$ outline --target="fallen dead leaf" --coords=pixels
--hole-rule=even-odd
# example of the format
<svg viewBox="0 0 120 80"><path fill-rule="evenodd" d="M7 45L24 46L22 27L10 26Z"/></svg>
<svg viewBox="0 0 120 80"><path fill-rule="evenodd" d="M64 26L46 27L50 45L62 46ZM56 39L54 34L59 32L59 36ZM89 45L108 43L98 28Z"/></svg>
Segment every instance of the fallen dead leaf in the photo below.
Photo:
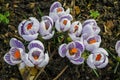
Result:
<svg viewBox="0 0 120 80"><path fill-rule="evenodd" d="M112 35L112 30L114 26L113 21L110 20L104 23L104 29L105 33L103 34L107 34Z"/></svg>
<svg viewBox="0 0 120 80"><path fill-rule="evenodd" d="M80 10L79 6L74 6L75 14L77 14L77 16L80 12Z"/></svg>

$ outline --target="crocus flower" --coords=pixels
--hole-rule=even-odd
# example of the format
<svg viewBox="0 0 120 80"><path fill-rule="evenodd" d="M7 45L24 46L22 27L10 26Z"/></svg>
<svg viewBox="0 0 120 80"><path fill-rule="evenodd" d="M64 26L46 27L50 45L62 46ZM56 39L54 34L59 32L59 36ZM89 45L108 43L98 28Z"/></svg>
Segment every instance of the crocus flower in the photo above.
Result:
<svg viewBox="0 0 120 80"><path fill-rule="evenodd" d="M61 57L65 57L65 56L74 64L78 65L83 63L84 61L84 60L81 56L84 51L84 46L82 42L78 41L72 41L74 42L70 42L67 46L67 44L62 44L59 48L59 54Z"/></svg>
<svg viewBox="0 0 120 80"><path fill-rule="evenodd" d="M120 40L116 42L115 49L118 54L119 58L120 56Z"/></svg>
<svg viewBox="0 0 120 80"><path fill-rule="evenodd" d="M94 69L99 68L104 68L108 63L108 54L106 50L102 48L98 48L93 51L92 52L88 57L87 62L88 66Z"/></svg>
<svg viewBox="0 0 120 80"><path fill-rule="evenodd" d="M69 29L71 25L71 20L73 19L71 15L69 14L65 15L64 15L59 18L55 23L55 28L58 29L56 30L60 32L64 32L68 30L69 30Z"/></svg>
<svg viewBox="0 0 120 80"><path fill-rule="evenodd" d="M25 48L22 42L16 39L17 38L12 38L10 41L10 46L11 48L9 52L4 55L4 58L5 62L6 62L11 65L15 65L21 63L22 61L22 57L24 56L25 52L24 53Z"/></svg>
<svg viewBox="0 0 120 80"><path fill-rule="evenodd" d="M40 25L38 20L36 18L32 17L31 16L28 20L24 20L19 24L18 29L20 36L22 36L24 40L25 39L27 41L31 41L37 38L38 34L39 26Z"/></svg>
<svg viewBox="0 0 120 80"><path fill-rule="evenodd" d="M27 66L32 67L36 66L39 67L43 67L47 65L49 61L49 58L48 53L45 53L44 55L44 47L42 43L43 42L41 42L37 40L34 40L30 42L28 46L28 50L29 50L28 54L26 54L23 58L24 61Z"/></svg>
<svg viewBox="0 0 120 80"><path fill-rule="evenodd" d="M82 25L83 27L82 33L84 34L85 33L92 34L90 33L98 34L100 31L100 29L97 24L95 20L93 19L89 19L85 21L84 22Z"/></svg>
<svg viewBox="0 0 120 80"><path fill-rule="evenodd" d="M101 37L99 35L95 34L89 34L85 33L87 34L82 34L81 38L81 42L82 40L85 46L86 50L90 51L94 50L94 49L99 47L101 42Z"/></svg>
<svg viewBox="0 0 120 80"><path fill-rule="evenodd" d="M81 33L82 29L82 26L80 22L79 21L75 21L75 23L74 21L70 27L69 34L69 35L72 40L80 40L80 37L79 37Z"/></svg>
<svg viewBox="0 0 120 80"><path fill-rule="evenodd" d="M51 5L50 10L49 16L53 19L53 20L55 23L57 19L60 19L58 18L65 14L69 14L70 13L70 9L68 9L65 11L61 4L62 3L55 1L57 2L55 2Z"/></svg>
<svg viewBox="0 0 120 80"><path fill-rule="evenodd" d="M52 18L51 18L48 16L44 16L43 15L42 20L40 24L40 28L39 31L43 39L49 39L53 37L54 33L54 31L52 31L53 26L53 22Z"/></svg>

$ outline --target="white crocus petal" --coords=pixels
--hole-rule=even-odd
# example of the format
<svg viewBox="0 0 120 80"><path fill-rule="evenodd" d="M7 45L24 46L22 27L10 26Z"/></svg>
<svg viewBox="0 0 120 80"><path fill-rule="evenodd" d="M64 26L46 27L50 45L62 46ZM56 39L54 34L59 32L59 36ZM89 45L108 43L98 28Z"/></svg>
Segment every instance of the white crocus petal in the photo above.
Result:
<svg viewBox="0 0 120 80"><path fill-rule="evenodd" d="M95 43L93 44L88 44L86 45L86 49L89 51L91 51L99 47L100 45L100 43Z"/></svg>
<svg viewBox="0 0 120 80"><path fill-rule="evenodd" d="M58 19L55 23L55 27L59 33L60 32L61 32L59 20Z"/></svg>
<svg viewBox="0 0 120 80"><path fill-rule="evenodd" d="M19 65L19 70L23 69L24 67L25 69L25 65L26 66L24 62L21 62Z"/></svg>
<svg viewBox="0 0 120 80"><path fill-rule="evenodd" d="M67 44L64 44L60 45L60 46L58 50L59 54L61 57L65 57L66 55L67 48Z"/></svg>
<svg viewBox="0 0 120 80"><path fill-rule="evenodd" d="M120 56L120 40L116 42L115 49L118 54L119 58Z"/></svg>
<svg viewBox="0 0 120 80"><path fill-rule="evenodd" d="M76 37L76 35L74 33L70 34L71 33L68 34L73 41L79 40L80 42L80 37Z"/></svg>
<svg viewBox="0 0 120 80"><path fill-rule="evenodd" d="M70 8L69 8L64 12L67 14L71 13L70 12Z"/></svg>
<svg viewBox="0 0 120 80"><path fill-rule="evenodd" d="M108 56L108 53L105 49L101 48L97 48L99 49L95 49L91 52L94 53L101 53L107 56Z"/></svg>
<svg viewBox="0 0 120 80"><path fill-rule="evenodd" d="M96 69L95 65L94 64L93 58L93 54L90 54L87 59L87 63L90 68L95 69Z"/></svg>
<svg viewBox="0 0 120 80"><path fill-rule="evenodd" d="M30 67L34 67L34 65L28 58L28 54L25 54L22 58L26 65Z"/></svg>
<svg viewBox="0 0 120 80"><path fill-rule="evenodd" d="M56 13L52 12L50 12L49 15L53 20L55 23L59 18L59 17Z"/></svg>
<svg viewBox="0 0 120 80"><path fill-rule="evenodd" d="M75 60L71 60L73 59L69 60L74 64L79 65L83 63L84 61L85 60L81 57Z"/></svg>
<svg viewBox="0 0 120 80"><path fill-rule="evenodd" d="M68 19L67 21L67 23L64 27L64 31L63 29L64 32L68 30L69 30L71 23Z"/></svg>
<svg viewBox="0 0 120 80"><path fill-rule="evenodd" d="M51 31L53 32L48 34L50 35L45 36L41 37L46 40L51 39L54 35L55 31Z"/></svg>
<svg viewBox="0 0 120 80"><path fill-rule="evenodd" d="M49 57L48 53L45 53L44 59L39 65L38 63L38 67L43 67L47 65L49 61Z"/></svg>
<svg viewBox="0 0 120 80"><path fill-rule="evenodd" d="M33 23L33 25L31 26L35 26L31 28L34 28L32 29L36 32L36 34L39 29L39 22L35 17L31 17L29 18Z"/></svg>
<svg viewBox="0 0 120 80"><path fill-rule="evenodd" d="M100 66L95 66L98 68L102 68L106 67L106 66L108 63L108 57L106 56L105 62L99 65Z"/></svg>
<svg viewBox="0 0 120 80"><path fill-rule="evenodd" d="M37 33L33 35L22 35L23 38L27 41L31 41L37 38L38 37L38 33Z"/></svg>

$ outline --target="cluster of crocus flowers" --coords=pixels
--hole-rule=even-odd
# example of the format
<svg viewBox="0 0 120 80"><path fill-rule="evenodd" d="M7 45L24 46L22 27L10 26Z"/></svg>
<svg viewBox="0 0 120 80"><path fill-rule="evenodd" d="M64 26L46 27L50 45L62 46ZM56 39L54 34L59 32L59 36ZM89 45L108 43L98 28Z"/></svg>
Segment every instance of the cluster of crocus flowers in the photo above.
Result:
<svg viewBox="0 0 120 80"><path fill-rule="evenodd" d="M13 38L10 40L10 44L11 48L9 52L5 54L4 59L8 64L13 65L20 64L20 68L24 68L26 66L32 67L36 66L39 67L43 67L47 65L49 61L49 58L48 53L44 53L44 47L42 43L43 42L37 41L39 40L34 40L29 43L28 48L29 52L27 53L25 52L25 48L22 42L16 39L17 38Z"/></svg>
<svg viewBox="0 0 120 80"><path fill-rule="evenodd" d="M90 51L91 54L88 56L87 61L88 66L94 69L97 68L102 68L106 67L106 66L108 63L108 54L106 50L102 48L99 48L101 43L101 38L99 34L100 30L100 29L97 24L95 20L93 19L89 19L85 21L84 21L82 25L83 29L82 28L82 33L81 40L82 40L84 45L85 45L86 50Z"/></svg>
<svg viewBox="0 0 120 80"><path fill-rule="evenodd" d="M53 20L55 22L62 16L70 13L70 9L69 8L65 11L61 4L62 3L55 1L57 2L55 2L51 5L49 15Z"/></svg>
<svg viewBox="0 0 120 80"><path fill-rule="evenodd" d="M58 52L61 57L67 57L70 61L72 63L78 65L82 64L85 60L87 58L82 57L82 54L83 56L85 50L86 50L90 51L90 55L88 56L87 61L88 66L94 69L97 68L104 68L108 63L108 54L106 50L102 48L100 48L101 40L101 38L99 34L100 30L95 20L93 19L89 19L83 22L83 24L82 25L80 21L76 21L72 22L73 18L71 14L70 13L70 9L68 9L65 11L61 4L58 2L54 2L51 6L49 16L43 16L40 23L35 17L31 17L28 19L21 22L18 27L18 31L20 35L24 40L29 41L28 48L29 51L26 54L25 47L22 42L16 39L17 38L13 38L10 40L10 44L11 48L9 52L5 54L4 59L8 64L13 65L20 64L20 67L28 66L31 67L35 67L35 66L39 67L43 67L47 65L49 61L49 57L48 53L45 53L45 49L43 44L40 40L36 40L39 34L45 40L51 39L55 34L55 32L53 29L54 25L57 31L61 33L67 32L72 41L67 44L65 43L61 44L58 49ZM119 48L119 41L116 45L116 50L119 54L120 49Z"/></svg>

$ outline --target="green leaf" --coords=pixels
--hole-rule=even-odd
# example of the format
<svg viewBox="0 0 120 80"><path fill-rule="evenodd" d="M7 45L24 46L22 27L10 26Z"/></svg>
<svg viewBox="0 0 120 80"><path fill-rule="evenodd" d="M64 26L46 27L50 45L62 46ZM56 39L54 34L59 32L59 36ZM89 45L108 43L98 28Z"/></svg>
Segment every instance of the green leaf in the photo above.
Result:
<svg viewBox="0 0 120 80"><path fill-rule="evenodd" d="M90 16L94 18L95 19L101 14L97 11L90 10Z"/></svg>
<svg viewBox="0 0 120 80"><path fill-rule="evenodd" d="M8 17L9 16L10 16L9 10L8 12L7 10L4 14L4 16Z"/></svg>

